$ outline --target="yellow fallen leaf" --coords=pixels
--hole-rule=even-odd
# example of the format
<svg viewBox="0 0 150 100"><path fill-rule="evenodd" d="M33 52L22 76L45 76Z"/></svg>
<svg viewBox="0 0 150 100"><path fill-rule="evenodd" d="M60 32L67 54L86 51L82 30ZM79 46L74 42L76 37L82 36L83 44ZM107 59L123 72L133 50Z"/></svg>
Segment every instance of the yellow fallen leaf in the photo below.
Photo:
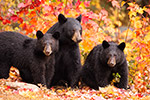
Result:
<svg viewBox="0 0 150 100"><path fill-rule="evenodd" d="M121 3L121 7L125 5L124 4L127 2L123 1Z"/></svg>

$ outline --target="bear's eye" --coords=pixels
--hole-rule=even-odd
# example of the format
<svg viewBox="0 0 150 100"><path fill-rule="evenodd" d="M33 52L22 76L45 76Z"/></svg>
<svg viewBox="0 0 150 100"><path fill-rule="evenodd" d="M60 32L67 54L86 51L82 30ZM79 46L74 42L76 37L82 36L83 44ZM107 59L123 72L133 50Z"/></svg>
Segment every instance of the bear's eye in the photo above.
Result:
<svg viewBox="0 0 150 100"><path fill-rule="evenodd" d="M114 54L115 57L118 55Z"/></svg>
<svg viewBox="0 0 150 100"><path fill-rule="evenodd" d="M110 57L112 57L112 54L107 55Z"/></svg>
<svg viewBox="0 0 150 100"><path fill-rule="evenodd" d="M72 30L73 33L75 33L75 30Z"/></svg>
<svg viewBox="0 0 150 100"><path fill-rule="evenodd" d="M82 35L82 30L80 30L79 31Z"/></svg>

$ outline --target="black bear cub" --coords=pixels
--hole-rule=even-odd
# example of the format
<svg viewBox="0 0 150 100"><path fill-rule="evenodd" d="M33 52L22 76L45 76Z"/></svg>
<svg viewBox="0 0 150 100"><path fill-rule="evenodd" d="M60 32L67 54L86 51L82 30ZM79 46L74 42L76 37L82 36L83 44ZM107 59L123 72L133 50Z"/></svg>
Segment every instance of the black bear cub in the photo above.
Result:
<svg viewBox="0 0 150 100"><path fill-rule="evenodd" d="M57 85L64 85L64 83L65 83L69 84L67 85L73 87L77 85L78 79L78 77L79 73L78 73L81 68L80 52L78 43L82 41L82 27L80 23L81 22L81 18L82 16L80 15L76 18L66 18L63 14L59 14L58 18L58 22L51 27L48 31L48 33L60 32L59 46L59 50L56 54L55 74L52 80L52 86Z"/></svg>
<svg viewBox="0 0 150 100"><path fill-rule="evenodd" d="M41 31L37 31L36 35L37 37L37 39L33 39L23 35L19 33L9 31L5 31L0 33L0 78L8 78L9 76L9 71L11 66L17 67L20 72L20 75L23 81L36 84L41 83L41 84L49 86L54 73L55 55L55 54L58 50L59 43L58 38L59 40L59 34L60 33L56 32L52 35L53 34L46 34L44 35Z"/></svg>
<svg viewBox="0 0 150 100"><path fill-rule="evenodd" d="M126 59L123 51L125 47L125 43L123 41L121 44L117 45L116 43L112 42L108 42L104 40L102 44L95 46L91 52L89 54L86 59L81 72L81 75L83 83L84 83L92 88L97 89L99 88L97 87L104 87L108 85L112 81L114 77L112 74L115 73L119 73L120 77L120 82L114 84L116 87L121 88L127 89L128 79L128 68Z"/></svg>

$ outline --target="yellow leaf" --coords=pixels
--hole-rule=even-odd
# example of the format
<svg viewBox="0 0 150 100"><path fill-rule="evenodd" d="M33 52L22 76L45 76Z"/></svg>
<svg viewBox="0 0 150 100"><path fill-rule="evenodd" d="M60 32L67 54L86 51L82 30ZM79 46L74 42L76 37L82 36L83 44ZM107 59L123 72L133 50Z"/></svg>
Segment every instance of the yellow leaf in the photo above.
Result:
<svg viewBox="0 0 150 100"><path fill-rule="evenodd" d="M144 6L143 9L144 10L148 9Z"/></svg>
<svg viewBox="0 0 150 100"><path fill-rule="evenodd" d="M142 28L141 20L140 22L139 20L134 22L134 27L138 29L141 28Z"/></svg>
<svg viewBox="0 0 150 100"><path fill-rule="evenodd" d="M123 1L121 3L121 7L127 2Z"/></svg>
<svg viewBox="0 0 150 100"><path fill-rule="evenodd" d="M143 10L144 9L140 8L136 10L138 13L143 14Z"/></svg>
<svg viewBox="0 0 150 100"><path fill-rule="evenodd" d="M150 32L147 32L149 33L145 36L144 40L146 41L150 41Z"/></svg>
<svg viewBox="0 0 150 100"><path fill-rule="evenodd" d="M134 6L134 4L132 3L128 3L129 6Z"/></svg>
<svg viewBox="0 0 150 100"><path fill-rule="evenodd" d="M136 12L132 11L129 11L128 15L129 15L131 19L132 16L136 16Z"/></svg>

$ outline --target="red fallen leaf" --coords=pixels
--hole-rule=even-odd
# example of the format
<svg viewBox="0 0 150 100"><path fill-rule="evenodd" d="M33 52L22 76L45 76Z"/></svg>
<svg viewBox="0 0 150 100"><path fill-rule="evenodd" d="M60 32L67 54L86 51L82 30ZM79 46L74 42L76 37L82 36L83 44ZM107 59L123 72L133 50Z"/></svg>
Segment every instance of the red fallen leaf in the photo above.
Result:
<svg viewBox="0 0 150 100"><path fill-rule="evenodd" d="M141 60L141 57L137 57L135 58L137 61Z"/></svg>
<svg viewBox="0 0 150 100"><path fill-rule="evenodd" d="M116 100L121 100L121 97L117 97Z"/></svg>
<svg viewBox="0 0 150 100"><path fill-rule="evenodd" d="M25 15L29 13L29 11L28 10L24 10Z"/></svg>
<svg viewBox="0 0 150 100"><path fill-rule="evenodd" d="M38 7L41 3L41 1L39 0L35 0L36 7L37 5Z"/></svg>
<svg viewBox="0 0 150 100"><path fill-rule="evenodd" d="M33 1L32 2L33 6L36 7L40 6L41 2L39 0L35 0Z"/></svg>
<svg viewBox="0 0 150 100"><path fill-rule="evenodd" d="M30 9L34 9L34 5L32 3L30 6Z"/></svg>
<svg viewBox="0 0 150 100"><path fill-rule="evenodd" d="M9 90L10 88L10 86L7 86L6 90Z"/></svg>
<svg viewBox="0 0 150 100"><path fill-rule="evenodd" d="M27 25L28 24L24 23L19 26L22 27L23 30L26 30L27 29Z"/></svg>
<svg viewBox="0 0 150 100"><path fill-rule="evenodd" d="M17 19L20 21L21 24L23 21L23 19L21 18Z"/></svg>
<svg viewBox="0 0 150 100"><path fill-rule="evenodd" d="M3 23L4 25L8 23L10 24L11 22L10 21L6 19L7 20L3 20Z"/></svg>
<svg viewBox="0 0 150 100"><path fill-rule="evenodd" d="M28 34L33 32L33 29L31 28L25 30L27 30L26 36L27 34L28 36Z"/></svg>
<svg viewBox="0 0 150 100"><path fill-rule="evenodd" d="M0 20L3 21L3 19L0 15Z"/></svg>
<svg viewBox="0 0 150 100"><path fill-rule="evenodd" d="M18 21L18 16L16 15L12 15L10 18L11 20L15 22Z"/></svg>
<svg viewBox="0 0 150 100"><path fill-rule="evenodd" d="M24 91L27 91L27 89L25 88L21 89Z"/></svg>
<svg viewBox="0 0 150 100"><path fill-rule="evenodd" d="M33 89L29 89L29 91L33 92Z"/></svg>
<svg viewBox="0 0 150 100"><path fill-rule="evenodd" d="M139 31L138 29L136 32L136 37L138 37L141 33L140 29Z"/></svg>
<svg viewBox="0 0 150 100"><path fill-rule="evenodd" d="M144 96L140 93L139 93L137 94L136 95L136 96L141 97L142 97Z"/></svg>

